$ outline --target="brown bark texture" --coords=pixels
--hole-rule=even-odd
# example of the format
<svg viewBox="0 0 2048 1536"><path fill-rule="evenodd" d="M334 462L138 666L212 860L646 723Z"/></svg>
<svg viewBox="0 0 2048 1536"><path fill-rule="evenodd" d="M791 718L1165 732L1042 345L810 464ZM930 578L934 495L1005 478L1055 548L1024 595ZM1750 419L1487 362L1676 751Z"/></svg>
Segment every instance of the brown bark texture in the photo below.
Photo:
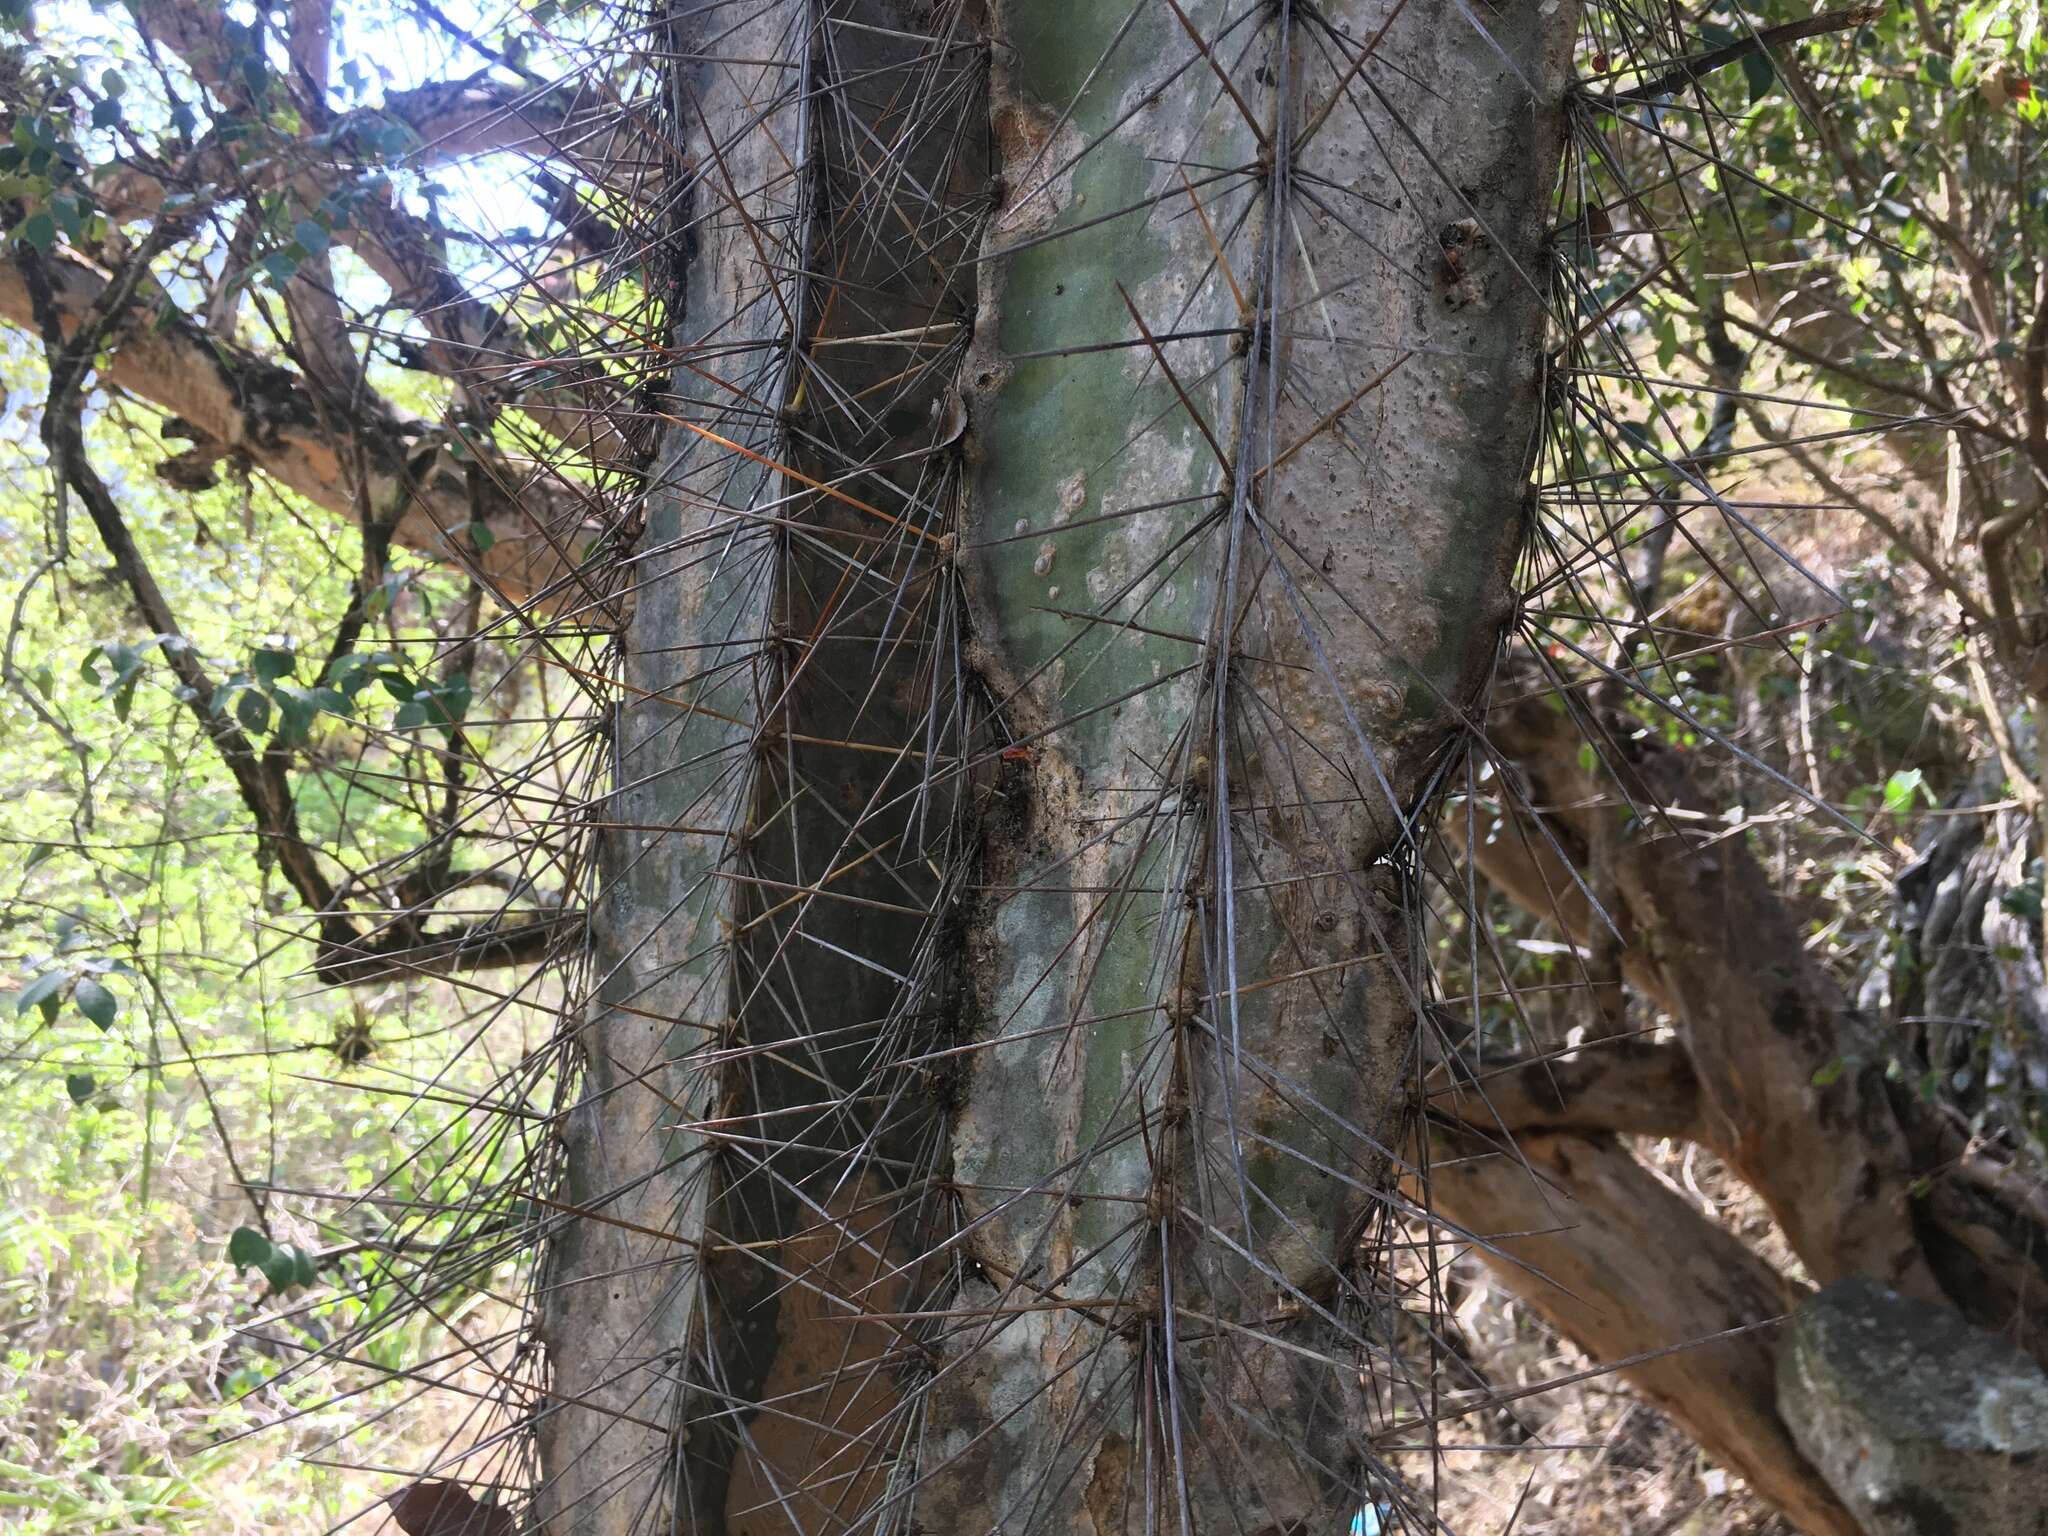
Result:
<svg viewBox="0 0 2048 1536"><path fill-rule="evenodd" d="M1431 1199L1438 1214L1473 1236L1490 1270L1598 1360L1622 1363L1622 1374L1808 1531L1854 1529L1778 1418L1772 1386L1773 1323L1806 1294L1661 1184L1627 1150L1625 1137L1678 1138L1711 1150L1763 1199L1814 1283L1855 1275L1935 1301L2043 1356L2044 1235L2022 1203L1992 1181L1970 1177L1964 1138L1933 1109L1888 1083L1883 1043L1802 940L1803 925L1769 883L1741 831L1721 820L1690 755L1626 712L1552 690L1531 669L1508 679L1484 729L1499 772L1488 814L1446 820L1491 882L1531 913L1551 919L1589 954L1612 924L1623 978L1674 1025L1665 1043L1593 1038L1576 1050L1479 1069L1446 1062L1434 1077Z"/></svg>

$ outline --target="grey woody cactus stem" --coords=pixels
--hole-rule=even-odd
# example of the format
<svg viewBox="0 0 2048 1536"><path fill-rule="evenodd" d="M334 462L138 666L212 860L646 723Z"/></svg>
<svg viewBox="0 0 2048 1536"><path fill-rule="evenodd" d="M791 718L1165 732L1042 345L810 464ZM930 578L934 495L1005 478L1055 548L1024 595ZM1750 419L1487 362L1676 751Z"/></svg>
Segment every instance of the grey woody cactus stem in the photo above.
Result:
<svg viewBox="0 0 2048 1536"><path fill-rule="evenodd" d="M1374 1231L1391 1210L1421 1014L1410 884L1415 822L1506 627L1542 408L1547 198L1561 149L1572 5L1418 0L1266 4L777 0L673 13L671 118L692 173L670 438L625 575L634 597L581 1092L566 1138L569 1208L546 1274L542 1516L549 1531L1337 1531L1380 1486L1364 1385L1383 1369Z"/></svg>

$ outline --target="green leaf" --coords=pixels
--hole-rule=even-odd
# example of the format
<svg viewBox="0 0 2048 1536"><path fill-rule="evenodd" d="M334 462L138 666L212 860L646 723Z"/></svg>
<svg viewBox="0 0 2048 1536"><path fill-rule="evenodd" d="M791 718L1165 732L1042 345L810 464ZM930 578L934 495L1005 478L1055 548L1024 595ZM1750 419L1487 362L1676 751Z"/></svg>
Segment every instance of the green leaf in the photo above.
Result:
<svg viewBox="0 0 2048 1536"><path fill-rule="evenodd" d="M437 725L452 736L466 715L472 701L471 687L467 675L459 675L440 685L409 685L386 678L386 688L403 701L394 718L397 729L410 729L429 724Z"/></svg>
<svg viewBox="0 0 2048 1536"><path fill-rule="evenodd" d="M370 614L379 615L388 611L400 595L412 583L412 572L408 570L389 571L365 600L365 607Z"/></svg>
<svg viewBox="0 0 2048 1536"><path fill-rule="evenodd" d="M83 1105L92 1099L97 1090L97 1084L93 1074L85 1072L76 1072L65 1075L65 1085L68 1096L74 1105Z"/></svg>
<svg viewBox="0 0 2048 1536"><path fill-rule="evenodd" d="M1769 57L1760 50L1745 57L1742 61L1742 68L1749 87L1749 104L1754 105L1769 93L1775 81L1775 69Z"/></svg>
<svg viewBox="0 0 2048 1536"><path fill-rule="evenodd" d="M227 1246L227 1257L238 1268L263 1264L273 1251L273 1246L267 1236L259 1230L245 1226L234 1229Z"/></svg>
<svg viewBox="0 0 2048 1536"><path fill-rule="evenodd" d="M313 720L317 717L318 709L301 690L280 687L274 696L279 711L278 738L286 744L302 743L308 738Z"/></svg>
<svg viewBox="0 0 2048 1536"><path fill-rule="evenodd" d="M35 248L40 253L47 253L56 238L56 225L54 217L48 211L38 211L24 220L18 229L19 237Z"/></svg>
<svg viewBox="0 0 2048 1536"><path fill-rule="evenodd" d="M263 647L257 649L252 655L251 669L256 679L266 687L289 675L295 666L295 655L291 649L279 647Z"/></svg>
<svg viewBox="0 0 2048 1536"><path fill-rule="evenodd" d="M496 542L496 536L485 522L477 521L469 524L468 529L471 541L479 554L487 553Z"/></svg>
<svg viewBox="0 0 2048 1536"><path fill-rule="evenodd" d="M332 239L328 230L320 223L311 219L300 219L293 226L293 238L312 257L323 255L329 248Z"/></svg>
<svg viewBox="0 0 2048 1536"><path fill-rule="evenodd" d="M1812 1085L1818 1088L1825 1088L1842 1078L1847 1066L1846 1059L1837 1058L1822 1066L1813 1073L1811 1079Z"/></svg>
<svg viewBox="0 0 2048 1536"><path fill-rule="evenodd" d="M2007 912L2033 923L2040 923L2044 913L2042 885L2038 881L2030 880L2006 889L1999 897L2000 906Z"/></svg>
<svg viewBox="0 0 2048 1536"><path fill-rule="evenodd" d="M1911 810L1916 797L1925 794L1930 804L1934 802L1931 791L1927 790L1923 771L1918 769L1895 771L1884 785L1884 809L1895 816L1903 816Z"/></svg>
<svg viewBox="0 0 2048 1536"><path fill-rule="evenodd" d="M300 1259L299 1251L290 1244L273 1245L268 1254L257 1264L274 1292L282 1292L291 1288L297 1281Z"/></svg>
<svg viewBox="0 0 2048 1536"><path fill-rule="evenodd" d="M24 872L31 871L59 851L57 845L47 842L38 842L31 851L24 864Z"/></svg>
<svg viewBox="0 0 2048 1536"><path fill-rule="evenodd" d="M110 1029L116 1016L118 1005L114 995L105 987L90 976L80 976L73 993L73 1002L80 1012L103 1031Z"/></svg>
<svg viewBox="0 0 2048 1536"><path fill-rule="evenodd" d="M236 715L241 724L250 732L261 732L268 728L270 713L269 703L261 693L251 689L242 692L236 700Z"/></svg>
<svg viewBox="0 0 2048 1536"><path fill-rule="evenodd" d="M58 1003L58 995L70 974L60 968L43 973L15 996L15 1011L17 1018L33 1007L41 1007L46 1020L54 1016Z"/></svg>

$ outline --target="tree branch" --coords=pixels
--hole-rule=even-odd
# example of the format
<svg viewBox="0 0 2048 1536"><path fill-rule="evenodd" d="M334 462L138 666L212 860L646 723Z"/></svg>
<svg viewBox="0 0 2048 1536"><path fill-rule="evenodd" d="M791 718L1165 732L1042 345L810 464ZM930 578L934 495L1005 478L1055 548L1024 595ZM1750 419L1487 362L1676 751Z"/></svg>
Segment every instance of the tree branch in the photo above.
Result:
<svg viewBox="0 0 2048 1536"><path fill-rule="evenodd" d="M120 316L156 250L147 242L66 337L40 255L31 249L19 251L14 268L26 287L48 355L51 385L40 428L57 482L82 501L144 626L155 637L187 708L216 749L255 825L261 857L273 860L316 924L316 973L332 984L372 982L398 974L433 975L532 962L582 930L581 914L554 915L524 923L494 918L435 935L421 931L427 910L449 886L444 865L439 879L407 887L412 903L397 913L381 913L382 929L364 938L300 828L285 750L275 742L261 749L229 714L214 707L217 686L192 646L105 483L92 465L84 443L82 380L107 336L121 327ZM166 242L173 232L161 227L152 236Z"/></svg>
<svg viewBox="0 0 2048 1536"><path fill-rule="evenodd" d="M620 457L627 446L608 418L623 389L602 367L569 359L539 359L525 351L516 319L469 295L448 266L439 231L385 197L358 198L332 237L358 254L392 290L394 302L416 314L436 341L414 363L455 380L486 402L516 403L547 434L605 463ZM582 106L578 93L502 87L481 76L460 82L437 82L388 97L383 111L358 116L397 118L419 135L425 147L408 158L414 166L485 152L537 154L576 142L590 150L587 156L568 155L597 182L634 186L670 163L650 141L642 151L628 148L643 137L617 118ZM361 172L342 163L351 140L350 118L334 118L327 108L329 21L325 0L298 0L292 11L293 84L309 124L324 131L252 159L247 146L216 145L196 157L175 190L198 197L230 188L246 198L286 188L309 213ZM223 13L182 0L146 0L138 15L213 94L243 116L257 117L223 28ZM286 286L287 301L311 370L333 391L348 355L324 255L314 254ZM102 184L101 195L116 222L156 217L167 187L146 169L132 166Z"/></svg>
<svg viewBox="0 0 2048 1536"><path fill-rule="evenodd" d="M1772 1331L1763 1325L1789 1311L1799 1293L1738 1239L1652 1176L1614 1139L1532 1134L1506 1154L1467 1131L1438 1127L1430 1136L1427 1183L1412 1185L1413 1196L1475 1241L1472 1250L1494 1277L1601 1364L1629 1361L1618 1374L1811 1536L1859 1536L1858 1526L1798 1450L1776 1410Z"/></svg>
<svg viewBox="0 0 2048 1536"><path fill-rule="evenodd" d="M1666 808L1674 819L1646 813L1602 846L1625 944L1624 974L1671 1015L1697 1080L1700 1110L1696 1135L1764 1199L1806 1268L1822 1283L1859 1273L1917 1295L1948 1298L1980 1326L2009 1329L2036 1355L2048 1354L2048 1330L2028 1298L2039 1287L2041 1233L1946 1173L1962 1151L1953 1132L1889 1093L1880 1065L1885 1052L1836 984L1803 945L1802 931L1738 834L1719 824L1684 754L1618 721L1574 720L1538 692L1509 688L1522 696L1489 717L1488 737L1522 787L1520 802L1502 807L1507 829L1472 852L1490 880L1532 911L1556 918L1582 943L1593 916L1558 853L1577 858L1593 843L1594 821L1614 820L1623 805ZM1605 773L1583 767L1580 747L1589 739L1601 744ZM1518 806L1539 806L1548 839Z"/></svg>
<svg viewBox="0 0 2048 1536"><path fill-rule="evenodd" d="M260 751L230 716L211 707L216 687L188 640L108 489L91 464L84 444L81 375L105 335L116 327L116 316L134 283L111 285L98 308L69 340L63 334L39 256L24 249L16 259L34 304L49 360L51 385L40 428L57 481L79 497L128 591L143 626L157 637L161 652L180 684L187 706L218 751L256 825L263 855L274 859L301 901L320 918L322 943L355 941L354 932L333 913L334 890L298 829L295 803L278 753ZM130 276L145 269L154 252L148 244L136 252Z"/></svg>
<svg viewBox="0 0 2048 1536"><path fill-rule="evenodd" d="M378 193L353 200L348 218L330 231L334 242L354 252L391 291L392 303L415 314L432 339L427 346L408 349L406 364L455 381L483 402L517 406L546 434L601 462L617 461L628 449L609 417L624 397L624 386L597 364L572 357L541 357L525 349L518 318L481 301L466 290L449 265L442 236L436 228ZM346 179L331 166L301 166L280 155L252 174L222 149L198 157L194 173L168 181L133 164L102 180L96 190L108 215L118 224L158 218L168 191L212 202L233 196L252 203L267 192L286 191L303 214L320 206ZM285 288L298 325L298 307L311 302L332 318L306 321L313 334L301 343L311 349L322 335L346 331L333 300L326 256L309 256Z"/></svg>
<svg viewBox="0 0 2048 1536"><path fill-rule="evenodd" d="M1457 1120L1482 1133L1611 1133L1705 1141L1698 1077L1687 1054L1676 1045L1609 1039L1577 1050L1491 1064L1481 1073L1462 1060L1443 1064L1433 1075L1429 1103L1432 1114Z"/></svg>
<svg viewBox="0 0 2048 1536"><path fill-rule="evenodd" d="M1775 26L1723 46L1680 61L1642 85L1613 95L1580 91L1582 99L1599 108L1610 110L1618 106L1652 104L1670 97L1695 80L1779 45L1859 27L1883 14L1881 5L1862 5Z"/></svg>
<svg viewBox="0 0 2048 1536"><path fill-rule="evenodd" d="M526 970L561 953L565 946L581 942L585 931L584 913L573 911L520 920L487 919L438 933L420 934L414 924L394 920L381 937L361 938L353 932L348 943L322 943L315 967L318 978L327 985L372 985L399 979L441 977L478 970L514 967Z"/></svg>
<svg viewBox="0 0 2048 1536"><path fill-rule="evenodd" d="M438 560L467 560L510 602L549 597L555 609L589 607L594 622L610 622L596 598L573 575L574 547L596 534L581 497L556 477L521 470L483 449L486 466L473 503L470 478L445 447L445 432L399 416L376 397L314 403L304 377L220 342L175 309L149 313L129 307L107 332L104 381L175 415L208 450L260 469L311 502L352 520L362 515L356 491L375 514L390 521L394 542ZM62 335L71 336L107 291L107 276L76 256L54 250L40 263L51 311ZM0 261L0 317L27 330L40 328L23 265L27 254L19 249ZM479 520L490 531L490 549L478 557L458 531ZM342 455L329 422L342 426L359 450L364 484L355 487L357 458Z"/></svg>

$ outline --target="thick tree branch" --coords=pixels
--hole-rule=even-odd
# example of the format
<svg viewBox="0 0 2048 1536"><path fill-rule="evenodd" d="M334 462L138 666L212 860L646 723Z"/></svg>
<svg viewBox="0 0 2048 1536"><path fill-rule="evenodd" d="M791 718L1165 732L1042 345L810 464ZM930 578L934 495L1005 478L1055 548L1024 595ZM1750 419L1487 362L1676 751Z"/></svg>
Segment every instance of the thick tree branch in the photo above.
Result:
<svg viewBox="0 0 2048 1536"><path fill-rule="evenodd" d="M442 234L428 221L414 216L381 191L350 200L350 215L331 230L332 240L356 254L389 287L392 303L415 314L432 338L426 346L407 349L407 363L461 384L479 403L516 405L543 433L602 463L617 460L627 449L609 416L623 398L624 386L597 364L572 357L540 357L525 348L521 321L471 295L451 270ZM102 180L96 191L108 215L119 224L159 218L168 191L212 202L236 196L247 202L282 189L295 200L299 216L307 215L345 183L345 175L313 156L287 151L253 173L221 149L198 157L194 172L168 181L132 165ZM327 260L324 255L305 259L285 289L295 323L307 325L316 340L346 331L334 302ZM311 303L316 318L301 321L298 307Z"/></svg>
<svg viewBox="0 0 2048 1536"><path fill-rule="evenodd" d="M417 163L429 166L485 153L512 152L536 158L580 158L609 168L618 167L624 139L645 139L632 131L623 111L592 102L573 85L504 84L483 73L460 81L440 81L386 94L381 108L337 118L325 100L330 29L325 6L292 8L291 58L297 74L294 93L321 126L334 131L335 142L346 143L352 116L366 122L389 116L405 123L422 140ZM225 31L226 12L218 7L181 0L145 0L136 10L144 32L174 52L196 79L225 102L246 105L236 46Z"/></svg>
<svg viewBox="0 0 2048 1536"><path fill-rule="evenodd" d="M542 360L527 353L517 318L478 300L453 276L439 231L385 195L351 198L349 215L332 230L333 239L352 250L389 286L395 303L415 313L434 339L412 362L461 383L479 407L515 403L545 433L602 463L619 458L627 446L608 418L623 389L603 368L571 358ZM353 136L348 118L334 118L326 104L330 24L324 0L301 0L292 10L292 88L312 133L303 141L280 140L266 155L252 157L246 144L219 144L196 157L175 189L145 169L132 166L102 182L101 197L116 222L156 217L168 190L213 200L229 192L248 198L285 188L308 215L363 173L364 164L348 164ZM467 154L514 151L532 155L576 141L590 152L576 162L596 181L638 187L667 163L622 117L578 108L576 93L509 89L482 78L430 85L392 96L381 115L400 120L423 140L408 162L415 166ZM149 31L176 52L198 80L233 111L255 120L262 114L249 95L220 11L183 0L148 0L139 13ZM308 368L334 391L349 354L324 254L313 254L285 288ZM537 110L536 103L551 98L552 110Z"/></svg>
<svg viewBox="0 0 2048 1536"><path fill-rule="evenodd" d="M52 384L40 426L56 480L82 502L146 630L153 634L189 711L212 742L254 824L262 856L275 864L316 923L316 974L331 984L371 982L397 975L433 975L532 962L582 933L581 913L552 915L527 923L497 918L434 934L423 930L429 907L452 885L444 859L426 881L403 882L401 911L378 914L382 925L367 937L359 930L300 827L285 749L275 742L260 748L228 712L215 708L216 682L189 641L111 492L92 465L84 441L82 382L95 354L121 325L121 317L153 252L147 243L67 337L41 259L33 250L20 252L14 267L25 285L48 356Z"/></svg>
<svg viewBox="0 0 2048 1536"><path fill-rule="evenodd" d="M1945 1296L1982 1326L2010 1329L2037 1356L2048 1351L2040 1307L2042 1233L1949 1174L1962 1150L1952 1130L1890 1094L1880 1066L1885 1051L1824 969L1803 947L1802 932L1738 834L1718 822L1684 755L1613 717L1576 721L1540 693L1528 692L1490 717L1489 737L1552 834L1546 839L1523 809L1509 809L1501 833L1473 850L1484 872L1509 895L1585 942L1593 915L1557 850L1576 860L1594 845L1598 823L1628 819L1625 833L1601 844L1625 947L1623 974L1679 1024L1679 1041L1697 1076L1700 1106L1696 1138L1719 1155L1766 1201L1807 1269L1821 1282L1859 1273L1921 1296ZM1610 772L1591 773L1581 764L1581 745L1598 741ZM1629 808L1670 807L1672 816L1631 815Z"/></svg>
<svg viewBox="0 0 2048 1536"><path fill-rule="evenodd" d="M421 160L431 164L498 152L565 161L606 184L640 184L673 170L672 161L624 108L589 103L570 86L506 85L483 76L461 81L439 82L385 94L382 112L407 124L422 139Z"/></svg>
<svg viewBox="0 0 2048 1536"><path fill-rule="evenodd" d="M1433 1076L1429 1103L1433 1114L1458 1120L1483 1133L1610 1133L1704 1141L1698 1078L1687 1054L1676 1045L1610 1039L1575 1051L1490 1064L1481 1072L1463 1061L1444 1064Z"/></svg>
<svg viewBox="0 0 2048 1536"><path fill-rule="evenodd" d="M445 433L399 416L375 396L347 401L314 400L302 376L226 345L178 312L130 309L107 331L104 381L173 414L209 452L256 467L310 501L347 518L359 518L364 505L391 522L394 542L438 560L467 560L509 601L546 598L557 611L589 609L593 624L610 620L572 573L577 550L594 535L582 498L560 479L488 455L476 484L445 447ZM62 334L69 337L106 291L108 276L74 255L57 250L42 261L51 309ZM0 318L31 331L38 325L20 251L0 260ZM490 531L490 548L479 557L464 530L478 521Z"/></svg>
<svg viewBox="0 0 2048 1536"><path fill-rule="evenodd" d="M1667 99L1701 77L1784 44L1847 30L1863 25L1883 14L1881 5L1861 5L1771 27L1679 62L1638 87L1612 94L1582 92L1584 100L1605 110L1624 105L1652 104Z"/></svg>
<svg viewBox="0 0 2048 1536"><path fill-rule="evenodd" d="M1529 1135L1508 1153L1465 1130L1439 1126L1431 1135L1428 1185L1412 1194L1476 1241L1473 1250L1497 1279L1600 1363L1636 1360L1618 1372L1719 1461L1737 1472L1811 1536L1858 1536L1858 1526L1797 1449L1776 1410L1771 1322L1789 1310L1800 1294L1740 1241L1651 1175L1625 1148L1608 1136Z"/></svg>
<svg viewBox="0 0 2048 1536"><path fill-rule="evenodd" d="M615 462L628 450L611 417L623 401L626 385L596 364L570 356L554 359L537 357L526 349L516 317L475 299L452 274L440 235L393 203L379 200L358 204L354 221L336 232L337 240L357 253L391 290L393 302L417 315L434 340L411 357L413 363L462 384L480 406L515 405L545 434L597 463Z"/></svg>
<svg viewBox="0 0 2048 1536"><path fill-rule="evenodd" d="M133 285L117 285L72 338L64 337L39 257L28 251L19 257L19 268L33 299L50 364L51 388L40 426L55 477L81 500L122 580L144 628L156 636L165 661L180 684L187 706L217 749L256 825L263 854L273 859L302 902L320 917L322 943L355 941L354 931L333 913L334 889L299 830L295 804L279 753L260 750L228 713L212 708L215 685L183 631L107 486L92 466L84 444L81 377ZM138 251L135 272L143 270L151 250Z"/></svg>
<svg viewBox="0 0 2048 1536"><path fill-rule="evenodd" d="M434 933L421 933L415 923L394 921L382 934L363 939L352 930L348 942L322 943L315 968L317 977L327 985L373 985L394 980L439 977L480 970L510 967L527 971L584 940L585 914L576 911L530 918L514 914L503 920L489 919Z"/></svg>

